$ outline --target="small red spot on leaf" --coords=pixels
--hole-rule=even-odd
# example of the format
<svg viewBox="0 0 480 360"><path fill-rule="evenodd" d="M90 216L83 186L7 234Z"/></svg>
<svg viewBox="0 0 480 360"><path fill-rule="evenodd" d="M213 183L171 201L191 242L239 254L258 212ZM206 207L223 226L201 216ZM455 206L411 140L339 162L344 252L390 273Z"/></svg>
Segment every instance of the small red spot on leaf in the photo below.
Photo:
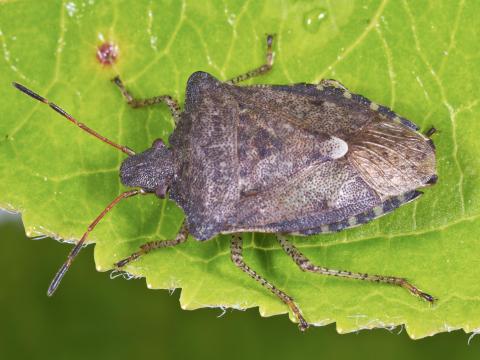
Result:
<svg viewBox="0 0 480 360"><path fill-rule="evenodd" d="M99 62L104 65L112 65L116 60L118 56L118 48L115 44L108 42L106 42L102 44L97 48L96 56Z"/></svg>

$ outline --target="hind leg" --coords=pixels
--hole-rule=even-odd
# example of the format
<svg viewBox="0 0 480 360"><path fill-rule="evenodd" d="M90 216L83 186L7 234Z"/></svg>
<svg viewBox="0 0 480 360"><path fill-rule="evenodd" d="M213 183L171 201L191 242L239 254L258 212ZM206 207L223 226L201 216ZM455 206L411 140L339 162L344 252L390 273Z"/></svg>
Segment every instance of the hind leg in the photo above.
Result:
<svg viewBox="0 0 480 360"><path fill-rule="evenodd" d="M347 278L361 280L390 284L402 287L409 291L411 294L419 297L431 303L433 303L435 299L430 295L422 291L410 283L404 278L381 275L371 275L364 273L357 273L349 271L331 269L315 265L282 235L277 235L277 238L284 251L290 256L302 271L310 272L320 274Z"/></svg>
<svg viewBox="0 0 480 360"><path fill-rule="evenodd" d="M321 86L338 88L348 92L348 90L343 84L336 80L332 79L322 79L319 84Z"/></svg>
<svg viewBox="0 0 480 360"><path fill-rule="evenodd" d="M437 130L436 128L432 126L432 127L427 130L424 135L429 138L431 138L433 134L434 134L438 131Z"/></svg>

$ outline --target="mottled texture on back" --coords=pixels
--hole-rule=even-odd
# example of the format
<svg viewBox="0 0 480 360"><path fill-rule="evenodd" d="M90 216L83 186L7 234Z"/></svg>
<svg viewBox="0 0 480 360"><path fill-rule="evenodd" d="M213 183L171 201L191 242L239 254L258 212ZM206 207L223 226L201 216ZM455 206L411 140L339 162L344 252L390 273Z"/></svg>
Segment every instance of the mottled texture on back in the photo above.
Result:
<svg viewBox="0 0 480 360"><path fill-rule="evenodd" d="M231 91L236 94L238 98L242 98L260 111L269 112L311 133L316 134L324 133L346 139L355 133L370 120L374 111L339 95L338 89L329 89L319 90L316 85L308 84L294 84L292 85L269 85L234 87Z"/></svg>
<svg viewBox="0 0 480 360"><path fill-rule="evenodd" d="M222 230L226 214L230 213L232 208L239 199L238 182L238 163L236 153L236 121L238 117L238 107L232 106L232 100L227 94L223 94L216 81L204 73L194 73L188 81L185 108L180 121L170 139L174 155L175 174L170 193L170 197L178 203L186 213L189 229L192 234L200 239L207 239Z"/></svg>
<svg viewBox="0 0 480 360"><path fill-rule="evenodd" d="M175 238L150 241L141 245L139 249L114 264L117 271L156 249L171 247L184 243L190 234L198 240L206 240L220 233L231 233L230 256L235 266L269 290L287 305L299 323L300 330L305 331L309 325L293 298L263 277L246 263L243 256L241 231L275 232L281 246L302 271L325 275L384 283L403 287L412 294L433 304L435 298L411 284L405 278L332 269L314 264L285 237L285 233L305 235L336 231L362 224L391 211L421 195L416 189L435 182L435 153L432 141L418 133L416 125L387 108L349 91L335 80L323 80L319 85L297 84L288 86L266 85L239 87L234 84L270 71L273 64L272 35L267 35L267 50L264 64L223 83L206 73L198 72L191 75L187 85L185 108L182 113L179 105L169 94L143 99L135 98L126 88L118 75L112 79L129 105L135 108L163 103L168 106L177 126L170 138L170 149L158 138L150 148L140 153L112 141L79 122L60 107L21 84L13 83L14 87L50 108L91 135L128 155L121 165L120 178L124 185L136 188L123 192L110 202L88 227L52 280L47 292L51 296L84 244L89 234L111 209L123 199L142 194L154 194L162 199L168 194L184 210L186 218Z"/></svg>
<svg viewBox="0 0 480 360"><path fill-rule="evenodd" d="M345 227L357 225L364 219L369 220L384 213L379 210L372 217L362 215L388 201L390 210L408 201L413 195L393 199L425 185L435 173L435 160L433 148L425 138L413 130L414 125L398 117L388 109L371 106L368 100L335 87L300 84L285 86L260 85L239 87L220 82L207 73L197 72L188 80L185 109L170 141L173 150L174 174L170 195L185 211L190 232L199 240L208 239L216 234L238 231L253 231L299 233L322 232L322 226L347 221Z"/></svg>
<svg viewBox="0 0 480 360"><path fill-rule="evenodd" d="M241 199L235 212L229 222L232 230L284 232L295 232L316 227L320 224L329 224L374 206L380 202L380 198L362 179L353 167L344 159L335 161L318 162L304 168L288 179L255 196L248 196Z"/></svg>

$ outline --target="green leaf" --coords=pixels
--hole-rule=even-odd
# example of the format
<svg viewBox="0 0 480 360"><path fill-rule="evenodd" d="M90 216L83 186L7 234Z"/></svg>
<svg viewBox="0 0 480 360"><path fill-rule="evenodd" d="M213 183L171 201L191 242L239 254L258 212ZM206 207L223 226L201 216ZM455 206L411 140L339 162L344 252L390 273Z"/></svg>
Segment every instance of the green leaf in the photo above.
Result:
<svg viewBox="0 0 480 360"><path fill-rule="evenodd" d="M309 321L321 326L335 321L339 332L404 324L412 339L460 328L470 333L480 328L480 259L479 120L479 53L480 3L463 1L320 1L314 6L308 1L89 1L58 2L7 1L0 4L0 69L1 89L0 154L1 208L21 212L28 236L44 235L76 242L90 223L115 196L124 191L117 174L124 155L79 130L50 109L11 88L9 83L16 80L55 102L106 137L139 151L147 148L155 138L168 139L174 123L165 105L136 110L129 108L109 80L118 73L132 93L141 98L168 93L183 102L185 83L192 72L202 69L224 80L256 67L264 61L265 33L276 33L274 71L250 82L277 84L318 81L323 78L335 78L352 90L391 108L426 129L433 125L439 130L434 139L437 147L439 182L419 200L365 226L335 234L291 239L315 263L339 269L403 276L439 299L433 307L394 287L302 273L270 235L246 235L246 263L294 297ZM176 248L159 250L128 266L129 273L145 277L150 288L182 288L181 306L186 309L215 306L242 308L258 306L262 315L267 316L288 312L284 304L230 263L227 235L203 243L192 240ZM88 241L95 242L95 260L99 271L111 270L113 263L136 250L143 242L172 238L180 226L183 215L173 202L145 196L122 201L96 228ZM105 40L117 44L120 53L114 66L102 66L95 57L96 49Z"/></svg>

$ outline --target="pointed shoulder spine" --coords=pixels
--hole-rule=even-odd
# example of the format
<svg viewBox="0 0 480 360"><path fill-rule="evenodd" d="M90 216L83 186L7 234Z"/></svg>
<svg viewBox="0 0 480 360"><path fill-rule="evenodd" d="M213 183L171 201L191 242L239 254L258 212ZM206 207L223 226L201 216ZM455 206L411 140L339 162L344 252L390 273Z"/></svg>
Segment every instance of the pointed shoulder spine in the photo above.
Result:
<svg viewBox="0 0 480 360"><path fill-rule="evenodd" d="M187 91L192 88L204 87L209 85L212 84L219 84L220 82L219 80L212 75L206 72L200 71L198 71L191 74L187 82Z"/></svg>

